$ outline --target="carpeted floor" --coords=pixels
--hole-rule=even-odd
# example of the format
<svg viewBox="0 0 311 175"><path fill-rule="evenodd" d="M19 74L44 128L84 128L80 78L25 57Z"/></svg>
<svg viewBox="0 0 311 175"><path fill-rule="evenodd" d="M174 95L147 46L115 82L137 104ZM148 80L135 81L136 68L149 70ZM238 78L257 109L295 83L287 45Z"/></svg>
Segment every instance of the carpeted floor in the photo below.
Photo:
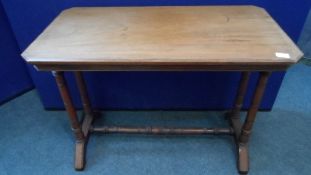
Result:
<svg viewBox="0 0 311 175"><path fill-rule="evenodd" d="M64 111L45 111L42 106L35 91L31 91L5 104L0 107L0 175L34 175L63 174L68 175L72 174L141 175L205 175L209 174L214 175L218 174L225 175L237 174L235 150L232 138L228 136L215 137L211 136L180 137L160 136L94 135L89 142L87 154L87 166L83 172L74 172L73 163L74 140ZM298 64L290 69L287 74L272 112L259 112L250 143L250 153L251 169L249 174L257 175L261 174L290 175L296 174L307 175L311 173L311 97L311 67L302 64ZM100 118L101 122L123 124L139 124L197 126L224 126L223 112L177 111L110 111L104 113L104 118Z"/></svg>

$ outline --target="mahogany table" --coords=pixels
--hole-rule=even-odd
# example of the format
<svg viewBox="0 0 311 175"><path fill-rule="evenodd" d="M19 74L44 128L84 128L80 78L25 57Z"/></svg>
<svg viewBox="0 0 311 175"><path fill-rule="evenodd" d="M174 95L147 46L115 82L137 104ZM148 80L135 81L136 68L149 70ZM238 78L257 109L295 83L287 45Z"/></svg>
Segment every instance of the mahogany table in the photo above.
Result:
<svg viewBox="0 0 311 175"><path fill-rule="evenodd" d="M85 149L89 135L93 132L113 133L168 134L225 134L234 136L237 148L238 164L239 173L247 173L249 169L248 150L248 142L265 87L271 72L276 71L284 71L290 66L294 64L302 57L302 53L264 9L253 6L191 6L185 7L170 6L164 7L93 7L71 8L63 11L22 54L23 58L29 63L34 65L38 71L53 71L60 93L67 111L72 129L76 139L75 166L76 170L83 170L85 163ZM91 106L87 92L87 88L82 75L82 71L132 71L130 70L167 71L241 71L242 75L234 106L229 114L230 128L181 128L113 126L93 127L92 123L95 114ZM84 110L84 120L80 122L70 96L64 75L65 71L74 71ZM241 109L249 78L251 72L260 72L260 74L250 107L244 122L240 120L239 114Z"/></svg>

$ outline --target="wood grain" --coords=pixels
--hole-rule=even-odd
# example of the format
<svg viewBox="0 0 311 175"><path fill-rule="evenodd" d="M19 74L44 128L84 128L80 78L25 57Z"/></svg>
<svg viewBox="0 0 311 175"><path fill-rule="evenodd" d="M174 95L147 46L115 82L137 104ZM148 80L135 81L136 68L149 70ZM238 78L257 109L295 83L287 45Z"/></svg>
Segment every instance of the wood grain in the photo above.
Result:
<svg viewBox="0 0 311 175"><path fill-rule="evenodd" d="M154 70L158 69L169 70L179 66L183 70L201 69L213 69L217 70L219 65L224 70L227 66L232 70L242 70L253 69L264 70L271 69L275 66L279 69L285 69L296 62L302 57L302 53L264 9L253 6L191 6L185 7L172 6L168 7L91 7L71 8L62 12L47 28L22 54L26 61L34 65L40 70L130 70L134 69L141 70ZM276 57L277 52L288 54L290 58Z"/></svg>

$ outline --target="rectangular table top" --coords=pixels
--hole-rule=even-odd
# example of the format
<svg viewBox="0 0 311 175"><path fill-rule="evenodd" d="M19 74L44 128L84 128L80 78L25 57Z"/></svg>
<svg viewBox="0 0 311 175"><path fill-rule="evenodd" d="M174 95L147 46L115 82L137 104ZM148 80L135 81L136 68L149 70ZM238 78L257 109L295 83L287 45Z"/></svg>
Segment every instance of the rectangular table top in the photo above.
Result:
<svg viewBox="0 0 311 175"><path fill-rule="evenodd" d="M163 7L91 7L71 8L62 12L22 54L27 62L33 64L40 70L284 70L289 66L297 62L303 54L264 9L253 6L167 6Z"/></svg>

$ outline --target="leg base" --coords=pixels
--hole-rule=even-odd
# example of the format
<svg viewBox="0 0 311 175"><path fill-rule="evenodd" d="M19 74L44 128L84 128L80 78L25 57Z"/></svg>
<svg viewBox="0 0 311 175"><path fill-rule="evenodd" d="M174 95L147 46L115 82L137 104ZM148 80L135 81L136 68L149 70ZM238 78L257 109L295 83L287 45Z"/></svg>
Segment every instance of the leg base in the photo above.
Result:
<svg viewBox="0 0 311 175"><path fill-rule="evenodd" d="M238 170L240 174L247 174L249 170L249 164L248 149L247 145L245 145L239 144L238 147Z"/></svg>
<svg viewBox="0 0 311 175"><path fill-rule="evenodd" d="M238 158L237 163L237 167L240 174L247 174L249 170L249 161L248 152L248 148L247 144L243 144L239 143L239 139L241 131L241 122L239 118L234 118L230 117L230 124L232 127L234 131L234 136L237 149L237 154Z"/></svg>
<svg viewBox="0 0 311 175"><path fill-rule="evenodd" d="M92 124L94 117L93 115L84 115L84 119L82 125L82 129L85 139L86 140L82 141L76 142L75 155L75 168L77 171L81 171L84 169L85 165L85 160L86 148L89 137L90 131L91 126L92 128Z"/></svg>
<svg viewBox="0 0 311 175"><path fill-rule="evenodd" d="M75 170L80 171L82 171L84 169L85 163L85 142L76 142L75 155Z"/></svg>

